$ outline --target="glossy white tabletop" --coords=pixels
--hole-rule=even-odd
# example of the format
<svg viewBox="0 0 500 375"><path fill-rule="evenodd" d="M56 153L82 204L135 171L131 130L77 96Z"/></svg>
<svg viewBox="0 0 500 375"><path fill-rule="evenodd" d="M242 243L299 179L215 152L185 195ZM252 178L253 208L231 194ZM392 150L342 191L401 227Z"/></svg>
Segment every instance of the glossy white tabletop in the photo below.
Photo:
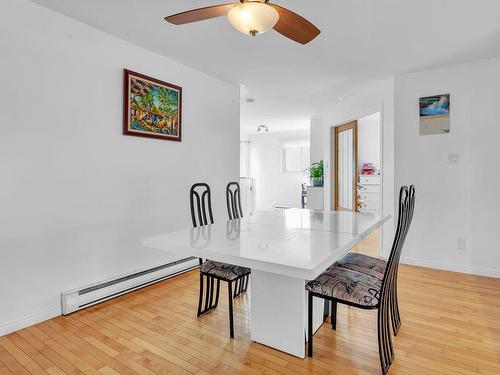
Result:
<svg viewBox="0 0 500 375"><path fill-rule="evenodd" d="M374 215L349 212L328 212L297 209L257 212L254 216L247 218L145 238L142 241L142 246L150 248L229 263L278 274L305 279L313 279L346 253L364 237L383 224L390 216L383 217Z"/></svg>

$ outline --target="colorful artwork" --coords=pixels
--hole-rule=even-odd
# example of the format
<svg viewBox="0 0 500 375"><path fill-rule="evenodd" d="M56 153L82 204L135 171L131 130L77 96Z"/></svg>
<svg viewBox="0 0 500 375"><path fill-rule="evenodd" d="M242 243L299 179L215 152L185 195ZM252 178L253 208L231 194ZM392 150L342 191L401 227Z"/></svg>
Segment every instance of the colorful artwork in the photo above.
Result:
<svg viewBox="0 0 500 375"><path fill-rule="evenodd" d="M182 88L144 75L127 70L124 70L125 85L124 106L124 134L128 135L163 139L177 141L181 141L181 112Z"/></svg>
<svg viewBox="0 0 500 375"><path fill-rule="evenodd" d="M422 97L419 99L420 117L420 135L443 134L450 133L450 122L449 118L450 110L450 97L449 93L444 95L440 95L427 97Z"/></svg>

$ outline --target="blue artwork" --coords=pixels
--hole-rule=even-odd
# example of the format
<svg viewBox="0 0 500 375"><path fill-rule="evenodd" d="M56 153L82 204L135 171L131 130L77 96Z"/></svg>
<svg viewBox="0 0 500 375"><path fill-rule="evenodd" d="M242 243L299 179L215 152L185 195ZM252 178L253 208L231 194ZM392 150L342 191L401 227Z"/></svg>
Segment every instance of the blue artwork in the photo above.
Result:
<svg viewBox="0 0 500 375"><path fill-rule="evenodd" d="M420 135L448 134L450 131L450 94L444 94L442 95L438 95L426 97L421 97L419 100L420 124Z"/></svg>
<svg viewBox="0 0 500 375"><path fill-rule="evenodd" d="M450 94L434 96L420 98L420 117L434 116L438 116L449 115L450 105Z"/></svg>

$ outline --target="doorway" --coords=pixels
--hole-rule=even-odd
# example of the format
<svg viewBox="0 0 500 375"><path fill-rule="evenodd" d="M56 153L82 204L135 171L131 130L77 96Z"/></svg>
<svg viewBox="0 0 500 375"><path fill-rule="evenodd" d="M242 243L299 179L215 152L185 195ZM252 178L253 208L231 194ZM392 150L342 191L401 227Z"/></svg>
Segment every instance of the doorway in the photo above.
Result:
<svg viewBox="0 0 500 375"><path fill-rule="evenodd" d="M358 125L357 121L352 121L334 128L334 138L333 142L334 148L334 179L335 183L334 188L334 210L341 211L357 211L357 184L358 168L357 164L358 152Z"/></svg>
<svg viewBox="0 0 500 375"><path fill-rule="evenodd" d="M331 209L336 210L378 214L382 213L382 142L381 113L377 112L334 127L331 132L331 185Z"/></svg>

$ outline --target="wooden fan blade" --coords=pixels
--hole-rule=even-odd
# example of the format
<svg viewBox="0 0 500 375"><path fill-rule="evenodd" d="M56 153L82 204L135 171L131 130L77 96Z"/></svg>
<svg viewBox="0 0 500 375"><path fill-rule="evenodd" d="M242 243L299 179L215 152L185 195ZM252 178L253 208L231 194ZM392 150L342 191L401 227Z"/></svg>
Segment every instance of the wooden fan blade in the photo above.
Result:
<svg viewBox="0 0 500 375"><path fill-rule="evenodd" d="M231 8L235 6L235 2L201 8L183 12L169 16L165 17L165 20L170 23L177 25L180 25L205 20L222 16L227 14Z"/></svg>
<svg viewBox="0 0 500 375"><path fill-rule="evenodd" d="M283 7L273 4L269 4L277 10L279 14L279 20L274 27L275 30L286 37L304 45L308 43L318 36L321 32L316 26L301 16Z"/></svg>

